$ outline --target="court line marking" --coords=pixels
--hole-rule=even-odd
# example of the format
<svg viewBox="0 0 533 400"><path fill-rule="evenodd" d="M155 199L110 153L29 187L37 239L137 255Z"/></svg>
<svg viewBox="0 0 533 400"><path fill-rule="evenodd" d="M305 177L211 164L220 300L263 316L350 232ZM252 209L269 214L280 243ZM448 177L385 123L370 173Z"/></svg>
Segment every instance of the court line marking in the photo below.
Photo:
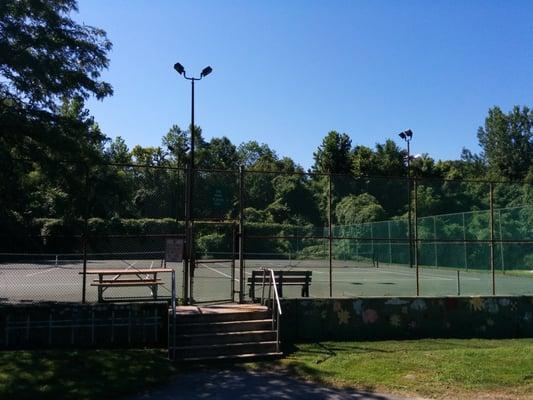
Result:
<svg viewBox="0 0 533 400"><path fill-rule="evenodd" d="M231 279L232 278L231 275L226 274L213 268L206 265L205 264L205 268L209 269L210 270L223 276ZM240 281L236 278L234 279L238 282Z"/></svg>
<svg viewBox="0 0 533 400"><path fill-rule="evenodd" d="M59 269L59 267L54 267L41 271L33 273L31 273L24 276L28 277L34 276L36 275L49 272L55 270Z"/></svg>

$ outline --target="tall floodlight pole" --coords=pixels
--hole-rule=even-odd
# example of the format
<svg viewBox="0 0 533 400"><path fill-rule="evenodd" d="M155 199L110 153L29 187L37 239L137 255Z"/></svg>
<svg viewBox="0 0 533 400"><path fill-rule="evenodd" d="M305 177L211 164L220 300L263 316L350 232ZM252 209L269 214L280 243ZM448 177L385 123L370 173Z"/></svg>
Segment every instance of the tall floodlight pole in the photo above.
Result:
<svg viewBox="0 0 533 400"><path fill-rule="evenodd" d="M192 215L193 205L193 197L194 171L195 163L194 159L195 149L195 123L194 119L195 115L194 84L212 72L212 68L208 66L201 71L199 78L191 77L187 76L184 68L180 63L176 63L173 68L187 80L191 81L191 114L190 137L190 154L187 172L186 202L185 215L185 235L186 246L185 263L183 271L183 298L188 305L192 300L192 294L189 296L189 282L193 272L194 260L193 231Z"/></svg>
<svg viewBox="0 0 533 400"><path fill-rule="evenodd" d="M411 205L412 201L411 196L411 166L410 162L411 158L410 153L410 142L414 133L410 129L399 133L399 137L403 139L407 144L407 152L408 186L408 227L409 249L409 265L411 269L413 266L413 262L412 239L412 234Z"/></svg>

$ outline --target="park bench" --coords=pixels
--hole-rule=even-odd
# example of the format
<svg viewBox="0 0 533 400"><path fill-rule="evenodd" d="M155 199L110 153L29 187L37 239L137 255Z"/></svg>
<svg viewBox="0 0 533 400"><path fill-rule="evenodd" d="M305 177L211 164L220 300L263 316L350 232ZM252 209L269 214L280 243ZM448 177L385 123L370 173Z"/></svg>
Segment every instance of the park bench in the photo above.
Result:
<svg viewBox="0 0 533 400"><path fill-rule="evenodd" d="M98 275L98 278L94 279L90 285L98 289L98 302L104 302L104 292L108 289L114 287L116 288L121 287L148 287L151 291L151 297L155 300L157 300L158 292L158 286L164 283L157 277L157 273L171 272L172 270L168 268L156 268L154 269L125 269L121 270L115 269L104 269L90 270L86 271L86 275ZM120 278L127 275L127 279L122 279ZM113 277L110 279L105 279L110 276Z"/></svg>
<svg viewBox="0 0 533 400"><path fill-rule="evenodd" d="M283 286L302 286L301 293L301 297L309 297L309 289L312 279L312 271L274 270L274 275L277 287L279 297L283 297ZM249 295L252 300L256 299L255 294L256 285L260 287L263 283L263 278L264 280L265 286L269 286L271 277L269 273L264 274L263 270L252 270L252 276L247 279L247 282L249 286Z"/></svg>

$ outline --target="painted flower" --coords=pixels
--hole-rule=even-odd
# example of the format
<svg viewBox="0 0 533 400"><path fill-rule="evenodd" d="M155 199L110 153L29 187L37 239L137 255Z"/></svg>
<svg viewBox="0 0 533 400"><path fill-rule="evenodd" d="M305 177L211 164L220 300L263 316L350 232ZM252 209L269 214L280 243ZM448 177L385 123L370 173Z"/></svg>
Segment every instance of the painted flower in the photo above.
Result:
<svg viewBox="0 0 533 400"><path fill-rule="evenodd" d="M354 301L352 304L353 309L357 315L361 315L362 311L362 308L363 304L362 300L356 300L358 301Z"/></svg>
<svg viewBox="0 0 533 400"><path fill-rule="evenodd" d="M488 312L492 314L497 314L499 311L499 307L497 301L490 299L486 299L485 302L485 306Z"/></svg>
<svg viewBox="0 0 533 400"><path fill-rule="evenodd" d="M532 318L532 313L530 312L526 312L523 318L523 320L527 322L531 320Z"/></svg>
<svg viewBox="0 0 533 400"><path fill-rule="evenodd" d="M446 301L446 309L449 310L453 310L457 308L459 303L458 299L454 298L447 298Z"/></svg>
<svg viewBox="0 0 533 400"><path fill-rule="evenodd" d="M401 309L402 314L408 314L408 308L407 306L403 306Z"/></svg>
<svg viewBox="0 0 533 400"><path fill-rule="evenodd" d="M401 324L401 319L400 315L396 314L395 314L390 317L389 321L392 326L399 327Z"/></svg>
<svg viewBox="0 0 533 400"><path fill-rule="evenodd" d="M486 322L488 326L492 326L494 325L494 321L493 320L489 318Z"/></svg>
<svg viewBox="0 0 533 400"><path fill-rule="evenodd" d="M403 305L408 304L408 301L399 299L400 298L394 298L389 300L388 300L384 303L387 305Z"/></svg>
<svg viewBox="0 0 533 400"><path fill-rule="evenodd" d="M421 299L415 299L411 304L411 308L415 310L422 311L426 309L427 307L425 301Z"/></svg>
<svg viewBox="0 0 533 400"><path fill-rule="evenodd" d="M413 330L416 329L417 325L416 321L410 321L408 325L409 329Z"/></svg>
<svg viewBox="0 0 533 400"><path fill-rule="evenodd" d="M339 325L346 324L348 324L350 316L347 310L342 310L342 309L338 311L338 320Z"/></svg>
<svg viewBox="0 0 533 400"><path fill-rule="evenodd" d="M506 307L511 305L511 303L510 299L506 298L503 298L499 300L500 305Z"/></svg>
<svg viewBox="0 0 533 400"><path fill-rule="evenodd" d="M364 323L366 324L370 324L375 323L378 319L379 318L377 313L376 310L372 309L366 309L362 314L362 318Z"/></svg>
<svg viewBox="0 0 533 400"><path fill-rule="evenodd" d="M339 301L335 301L333 305L333 309L335 312L339 312L342 308L341 303Z"/></svg>
<svg viewBox="0 0 533 400"><path fill-rule="evenodd" d="M469 303L472 310L476 311L480 311L484 309L484 300L479 297L474 297L470 299Z"/></svg>

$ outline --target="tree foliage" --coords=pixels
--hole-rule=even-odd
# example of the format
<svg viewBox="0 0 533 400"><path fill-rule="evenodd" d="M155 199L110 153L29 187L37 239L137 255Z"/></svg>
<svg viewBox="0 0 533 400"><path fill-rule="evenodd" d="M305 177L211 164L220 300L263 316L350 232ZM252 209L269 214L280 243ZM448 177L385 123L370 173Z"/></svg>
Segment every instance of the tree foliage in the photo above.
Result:
<svg viewBox="0 0 533 400"><path fill-rule="evenodd" d="M533 166L533 111L526 107L521 108L516 105L511 112L506 114L498 107L491 108L483 126L478 129L478 137L480 145L483 150L483 157L493 175L513 179L523 179Z"/></svg>

